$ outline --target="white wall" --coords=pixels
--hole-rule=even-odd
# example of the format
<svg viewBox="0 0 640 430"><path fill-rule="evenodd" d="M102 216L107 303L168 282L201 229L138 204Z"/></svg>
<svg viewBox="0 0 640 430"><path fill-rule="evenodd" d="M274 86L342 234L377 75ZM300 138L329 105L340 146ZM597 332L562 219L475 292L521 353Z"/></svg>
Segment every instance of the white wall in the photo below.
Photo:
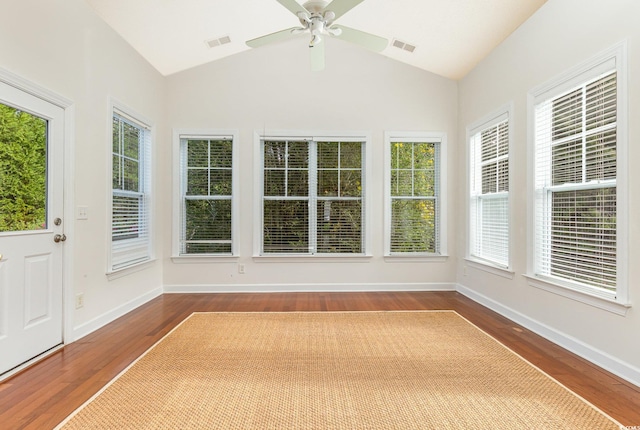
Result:
<svg viewBox="0 0 640 430"><path fill-rule="evenodd" d="M637 77L640 64L640 3L636 0L549 0L539 11L496 49L467 76L459 82L459 113L460 157L457 161L459 169L464 169L466 152L464 139L465 127L506 103L514 102L514 144L510 156L512 160L512 184L510 195L513 200L512 258L515 277L510 280L469 267L464 275L464 236L458 236L459 248L458 282L470 289L467 293L524 322L567 346L616 372L640 384L640 313L633 307L622 316L529 286L525 280L527 252L533 247L527 240L526 225L527 211L533 207L527 200L527 92L557 75L590 58L624 39L628 40L629 80L629 161L640 158L640 124L636 120L640 105L640 82ZM640 294L640 232L637 214L640 209L640 195L635 191L640 184L640 170L633 168L629 172L630 223L629 228L629 294L632 304ZM459 207L466 207L465 189L462 183L458 190ZM466 227L461 217L458 231L465 231Z"/></svg>
<svg viewBox="0 0 640 430"><path fill-rule="evenodd" d="M110 178L108 166L110 143L110 114L108 110L108 97L113 97L160 125L164 122L164 78L157 72L103 22L93 12L82 0L21 0L17 1L3 1L0 14L0 67L42 86L72 101L75 111L73 135L75 151L71 158L76 160L73 166L65 166L76 171L70 188L76 190L66 199L89 207L89 220L75 222L73 213L65 213L65 223L73 233L65 245L73 254L66 253L65 258L73 264L72 272L68 277L67 301L72 303L75 293L84 293L85 307L74 312L70 325L75 331L66 333L67 341L101 325L127 307L162 291L161 264L156 263L143 271L110 282L106 276L107 231ZM158 135L157 146L165 146L168 140L164 135ZM162 242L162 229L158 229L158 240ZM158 210L160 226L165 221Z"/></svg>
<svg viewBox="0 0 640 430"><path fill-rule="evenodd" d="M324 289L345 290L361 288L375 288L374 284L384 284L384 288L431 288L454 288L456 258L442 262L422 263L385 262L383 258L383 168L383 131L439 131L448 133L450 160L456 160L457 122L457 86L455 82L369 52L337 40L328 40L326 48L326 69L318 74L309 70L307 41L305 37L249 51L171 76L167 80L168 126L175 128L238 129L240 137L240 259L226 263L198 264L177 264L171 261L171 237L164 237L164 283L171 290L243 290ZM319 131L363 131L372 134L373 154L371 193L372 258L368 261L294 262L256 262L252 259L255 209L254 176L257 172L254 158L254 131L271 130ZM450 161L446 181L451 190L457 187L457 163ZM448 230L450 254L456 252L455 223L450 222ZM457 209L455 199L450 199L448 210L453 217ZM238 275L237 263L245 264L246 274ZM178 164L174 161L162 167L167 173ZM162 189L171 189L170 177L165 177ZM170 214L172 204L166 200L163 210ZM167 218L165 227L168 231L172 226Z"/></svg>

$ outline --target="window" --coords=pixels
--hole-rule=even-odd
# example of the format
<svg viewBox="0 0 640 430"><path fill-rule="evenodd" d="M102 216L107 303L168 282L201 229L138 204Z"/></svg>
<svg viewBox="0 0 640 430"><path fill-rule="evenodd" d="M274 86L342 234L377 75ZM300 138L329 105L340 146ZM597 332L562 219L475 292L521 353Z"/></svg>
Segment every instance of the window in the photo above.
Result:
<svg viewBox="0 0 640 430"><path fill-rule="evenodd" d="M365 254L364 217L364 188L365 146L364 141L332 138L303 140L283 139L261 139L262 159L262 238L261 251L262 255L287 254L306 255Z"/></svg>
<svg viewBox="0 0 640 430"><path fill-rule="evenodd" d="M202 256L235 255L234 238L234 188L237 182L234 178L234 144L237 140L235 135L179 135L180 165L180 203L181 207L178 255L195 255Z"/></svg>
<svg viewBox="0 0 640 430"><path fill-rule="evenodd" d="M386 141L388 158L386 183L388 201L386 255L445 255L441 232L443 228L443 210L441 172L444 144L444 135L432 136L387 134Z"/></svg>
<svg viewBox="0 0 640 430"><path fill-rule="evenodd" d="M470 129L470 165L469 240L469 258L507 269L509 265L509 117L508 112L503 112L479 125Z"/></svg>
<svg viewBox="0 0 640 430"><path fill-rule="evenodd" d="M112 123L112 191L111 246L109 272L116 271L151 259L151 234L150 229L151 207L150 183L151 131L149 126L118 109L114 108Z"/></svg>
<svg viewBox="0 0 640 430"><path fill-rule="evenodd" d="M620 288L620 237L624 223L620 223L626 202L619 190L621 175L621 155L626 149L621 125L624 120L621 110L620 53L605 56L574 73L572 79L564 78L559 84L548 86L534 95L535 193L535 238L534 275L573 289L624 301L624 288Z"/></svg>

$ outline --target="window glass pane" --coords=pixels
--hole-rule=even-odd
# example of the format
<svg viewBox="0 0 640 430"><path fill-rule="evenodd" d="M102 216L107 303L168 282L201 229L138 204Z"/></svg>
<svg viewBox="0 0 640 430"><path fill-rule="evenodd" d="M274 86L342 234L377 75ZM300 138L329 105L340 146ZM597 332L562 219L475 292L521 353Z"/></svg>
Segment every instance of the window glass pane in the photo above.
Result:
<svg viewBox="0 0 640 430"><path fill-rule="evenodd" d="M497 175L497 163L493 163L489 164L482 165L482 194L493 193L497 191L497 185L496 181Z"/></svg>
<svg viewBox="0 0 640 430"><path fill-rule="evenodd" d="M118 154L122 155L122 150L120 145L121 143L121 131L120 127L122 122L118 118L114 116L112 123L112 150L114 154Z"/></svg>
<svg viewBox="0 0 640 430"><path fill-rule="evenodd" d="M414 196L435 196L435 170L432 169L428 170L416 170L414 173Z"/></svg>
<svg viewBox="0 0 640 430"><path fill-rule="evenodd" d="M415 169L434 169L435 151L435 145L432 143L413 143L414 153Z"/></svg>
<svg viewBox="0 0 640 430"><path fill-rule="evenodd" d="M123 161L123 190L136 192L140 190L139 183L139 165L138 161L125 158Z"/></svg>
<svg viewBox="0 0 640 430"><path fill-rule="evenodd" d="M332 170L318 170L318 196L338 196L338 192L339 172L336 168Z"/></svg>
<svg viewBox="0 0 640 430"><path fill-rule="evenodd" d="M38 230L46 228L46 212L47 142L47 122L43 119L0 103L0 232Z"/></svg>
<svg viewBox="0 0 640 430"><path fill-rule="evenodd" d="M231 243L220 243L198 242L186 242L185 247L184 254L231 254L232 250Z"/></svg>
<svg viewBox="0 0 640 430"><path fill-rule="evenodd" d="M509 150L508 129L508 123L506 120L497 125L498 131L498 150L497 157L508 155Z"/></svg>
<svg viewBox="0 0 640 430"><path fill-rule="evenodd" d="M391 248L391 252L436 252L436 220L435 201L414 199L408 200L392 199Z"/></svg>
<svg viewBox="0 0 640 430"><path fill-rule="evenodd" d="M617 174L617 142L616 129L605 132L592 135L587 138L586 157L586 181L597 180L602 180L615 179Z"/></svg>
<svg viewBox="0 0 640 430"><path fill-rule="evenodd" d="M588 85L586 89L586 129L590 130L615 123L617 118L617 76L615 72Z"/></svg>
<svg viewBox="0 0 640 430"><path fill-rule="evenodd" d="M578 89L572 92L554 100L552 110L552 138L556 140L575 135L581 132L582 128L582 89Z"/></svg>
<svg viewBox="0 0 640 430"><path fill-rule="evenodd" d="M228 168L232 168L232 150L233 144L231 140L215 140L210 142L210 167Z"/></svg>
<svg viewBox="0 0 640 430"><path fill-rule="evenodd" d="M481 161L485 161L496 158L498 149L497 134L497 127L491 127L481 132Z"/></svg>
<svg viewBox="0 0 640 430"><path fill-rule="evenodd" d="M232 171L229 169L211 169L210 172L210 195L231 195L232 191Z"/></svg>
<svg viewBox="0 0 640 430"><path fill-rule="evenodd" d="M264 200L263 241L263 251L267 253L309 253L309 209L307 200L288 200L284 201L274 200Z"/></svg>
<svg viewBox="0 0 640 430"><path fill-rule="evenodd" d="M306 142L288 142L288 168L308 168L308 164L309 158L308 154L309 152L309 144Z"/></svg>
<svg viewBox="0 0 640 430"><path fill-rule="evenodd" d="M285 168L287 163L286 157L287 151L287 143L283 141L266 141L264 144L264 168Z"/></svg>
<svg viewBox="0 0 640 430"><path fill-rule="evenodd" d="M309 192L308 177L308 170L288 170L287 193L288 196L308 196Z"/></svg>
<svg viewBox="0 0 640 430"><path fill-rule="evenodd" d="M582 282L589 285L600 286L615 290L616 280L616 188L601 188L599 189L559 192L552 193L551 244L550 244L551 260L550 274L564 278Z"/></svg>
<svg viewBox="0 0 640 430"><path fill-rule="evenodd" d="M317 202L317 223L318 227L317 250L318 253L362 253L362 205L361 201L322 200Z"/></svg>
<svg viewBox="0 0 640 430"><path fill-rule="evenodd" d="M342 142L340 145L340 168L362 168L362 142Z"/></svg>
<svg viewBox="0 0 640 430"><path fill-rule="evenodd" d="M187 187L186 194L194 196L204 196L208 195L208 170L203 168L191 168L187 170Z"/></svg>
<svg viewBox="0 0 640 430"><path fill-rule="evenodd" d="M572 140L553 146L552 151L552 185L561 185L571 183L582 183L582 139Z"/></svg>
<svg viewBox="0 0 640 430"><path fill-rule="evenodd" d="M140 221L141 197L132 197L115 195L113 198L112 235L112 241L118 241L128 239L137 238L139 233Z"/></svg>
<svg viewBox="0 0 640 430"><path fill-rule="evenodd" d="M362 192L361 174L361 170L340 170L340 195L343 197L357 197L361 196Z"/></svg>
<svg viewBox="0 0 640 430"><path fill-rule="evenodd" d="M123 122L123 129L124 133L123 138L123 142L124 156L137 160L139 159L140 130L136 127L126 122Z"/></svg>
<svg viewBox="0 0 640 430"><path fill-rule="evenodd" d="M335 142L318 142L318 168L339 168L339 158L338 154L339 148L339 143Z"/></svg>
<svg viewBox="0 0 640 430"><path fill-rule="evenodd" d="M284 170L264 170L264 196L286 196L285 182L286 174Z"/></svg>
<svg viewBox="0 0 640 430"><path fill-rule="evenodd" d="M413 165L413 144L411 143L396 142L391 144L392 150L392 169L411 169Z"/></svg>
<svg viewBox="0 0 640 430"><path fill-rule="evenodd" d="M113 169L112 180L112 185L113 189L118 189L122 191L123 187L122 180L123 182L122 171L122 157L114 154L112 157L112 165Z"/></svg>
<svg viewBox="0 0 640 430"><path fill-rule="evenodd" d="M207 140L189 140L187 143L187 167L208 167L208 156L209 144Z"/></svg>
<svg viewBox="0 0 640 430"><path fill-rule="evenodd" d="M498 192L509 191L509 166L507 158L502 160L498 161Z"/></svg>
<svg viewBox="0 0 640 430"><path fill-rule="evenodd" d="M392 182L392 191L392 196L413 196L413 185L412 181L413 177L411 170L400 170L398 171L392 171Z"/></svg>
<svg viewBox="0 0 640 430"><path fill-rule="evenodd" d="M192 200L190 199L185 201L185 229L184 240L187 242L194 241L231 240L231 199L219 200Z"/></svg>

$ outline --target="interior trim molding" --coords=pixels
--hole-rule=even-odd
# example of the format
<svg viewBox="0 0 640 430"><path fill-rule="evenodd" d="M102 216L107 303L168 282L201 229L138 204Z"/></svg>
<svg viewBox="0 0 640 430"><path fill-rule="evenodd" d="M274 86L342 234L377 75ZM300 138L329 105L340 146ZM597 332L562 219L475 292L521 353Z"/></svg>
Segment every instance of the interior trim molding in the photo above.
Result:
<svg viewBox="0 0 640 430"><path fill-rule="evenodd" d="M189 284L182 285L178 284L164 286L164 293L268 293L291 292L373 292L396 291L456 291L456 283L441 283L306 283L288 284L284 283L272 284Z"/></svg>
<svg viewBox="0 0 640 430"><path fill-rule="evenodd" d="M558 330L529 317L496 301L461 284L457 284L456 291L476 302L492 310L554 343L633 384L640 387L640 369L611 355Z"/></svg>
<svg viewBox="0 0 640 430"><path fill-rule="evenodd" d="M103 314L91 320L73 328L73 333L71 333L71 339L65 342L67 344L78 340L101 328L117 319L118 318L139 307L151 300L162 295L163 291L162 287L158 287Z"/></svg>

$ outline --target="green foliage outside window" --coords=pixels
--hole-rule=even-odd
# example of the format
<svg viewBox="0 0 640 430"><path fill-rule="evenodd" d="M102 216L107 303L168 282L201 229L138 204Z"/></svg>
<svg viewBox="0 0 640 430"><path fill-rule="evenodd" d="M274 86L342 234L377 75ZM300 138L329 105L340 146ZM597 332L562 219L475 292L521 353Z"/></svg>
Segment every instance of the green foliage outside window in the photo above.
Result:
<svg viewBox="0 0 640 430"><path fill-rule="evenodd" d="M35 230L46 228L46 172L47 122L43 119L0 103L0 232Z"/></svg>

